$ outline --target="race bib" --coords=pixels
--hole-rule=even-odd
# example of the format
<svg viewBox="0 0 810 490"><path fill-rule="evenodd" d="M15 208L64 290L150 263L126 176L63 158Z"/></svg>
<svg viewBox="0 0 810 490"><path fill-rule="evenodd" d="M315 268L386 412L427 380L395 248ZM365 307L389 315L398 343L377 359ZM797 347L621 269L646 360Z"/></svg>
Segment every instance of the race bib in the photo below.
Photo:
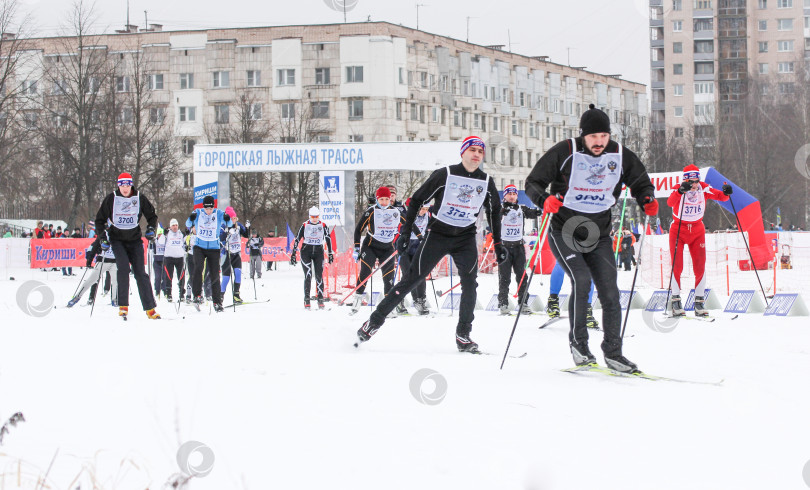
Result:
<svg viewBox="0 0 810 490"><path fill-rule="evenodd" d="M622 148L620 144L618 153L604 153L598 157L596 157L575 151L572 156L571 171L568 190L565 195L563 205L568 208L577 211L587 213L598 213L610 209L615 203L614 190L621 180L622 166ZM572 147L576 149L575 140L571 139Z"/></svg>
<svg viewBox="0 0 810 490"><path fill-rule="evenodd" d="M502 240L513 242L522 240L523 236L523 231L524 219L522 209L518 208L519 209L510 209L508 213L503 216L502 223Z"/></svg>
<svg viewBox="0 0 810 490"><path fill-rule="evenodd" d="M427 212L423 215L417 215L414 221L414 226L419 230L419 234L424 235L427 226L430 218L430 214L431 213ZM416 240L419 238L415 232L412 232L410 238L412 240Z"/></svg>
<svg viewBox="0 0 810 490"><path fill-rule="evenodd" d="M683 212L680 218L681 220L689 222L695 222L701 220L704 214L706 201L703 189L698 191L689 191L681 196L683 208ZM674 211L676 219L679 209L675 209Z"/></svg>
<svg viewBox="0 0 810 490"><path fill-rule="evenodd" d="M373 237L378 241L384 243L390 243L392 242L400 224L400 212L395 208L381 209L374 207L374 232Z"/></svg>
<svg viewBox="0 0 810 490"><path fill-rule="evenodd" d="M312 222L307 222L304 229L304 243L307 245L313 245L315 246L323 244L324 232L323 226L320 222L316 224L310 223Z"/></svg>
<svg viewBox="0 0 810 490"><path fill-rule="evenodd" d="M436 219L444 223L462 228L474 224L487 195L488 177L485 175L483 180L451 175L448 166L443 198Z"/></svg>
<svg viewBox="0 0 810 490"><path fill-rule="evenodd" d="M209 215L203 211L200 211L200 215L197 221L196 232L196 237L201 240L206 241L210 241L217 240L217 234L219 229L217 215L216 211Z"/></svg>
<svg viewBox="0 0 810 490"><path fill-rule="evenodd" d="M138 226L138 217L140 212L139 195L125 197L115 195L113 206L112 225L119 229L126 230L133 229Z"/></svg>

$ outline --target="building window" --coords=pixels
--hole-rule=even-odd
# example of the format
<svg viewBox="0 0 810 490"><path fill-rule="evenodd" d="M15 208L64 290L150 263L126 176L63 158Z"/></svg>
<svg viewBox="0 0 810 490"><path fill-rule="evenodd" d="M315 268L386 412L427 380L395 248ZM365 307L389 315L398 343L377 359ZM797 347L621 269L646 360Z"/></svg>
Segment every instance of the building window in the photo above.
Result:
<svg viewBox="0 0 810 490"><path fill-rule="evenodd" d="M349 141L352 142L363 142L363 136L361 135L356 134L353 134L349 135Z"/></svg>
<svg viewBox="0 0 810 490"><path fill-rule="evenodd" d="M163 90L164 86L164 74L149 74L149 90Z"/></svg>
<svg viewBox="0 0 810 490"><path fill-rule="evenodd" d="M683 65L681 64L674 64L673 67L673 74L678 75L682 75L683 73Z"/></svg>
<svg viewBox="0 0 810 490"><path fill-rule="evenodd" d="M709 117L713 112L713 108L712 104L697 104L694 106L695 112L695 117Z"/></svg>
<svg viewBox="0 0 810 490"><path fill-rule="evenodd" d="M712 40L698 40L694 42L694 53L714 53L714 45Z"/></svg>
<svg viewBox="0 0 810 490"><path fill-rule="evenodd" d="M330 85L330 68L315 68L315 85Z"/></svg>
<svg viewBox="0 0 810 490"><path fill-rule="evenodd" d="M189 172L184 172L183 175L183 187L185 188L189 188L193 187L193 173Z"/></svg>
<svg viewBox="0 0 810 490"><path fill-rule="evenodd" d="M88 80L88 87L87 94L95 94L99 92L100 84L99 79L96 77L90 77Z"/></svg>
<svg viewBox="0 0 810 490"><path fill-rule="evenodd" d="M683 117L684 115L683 106L675 106L674 109L674 117Z"/></svg>
<svg viewBox="0 0 810 490"><path fill-rule="evenodd" d="M684 85L682 84L675 84L677 85L673 85L673 92L674 96L683 96L683 91Z"/></svg>
<svg viewBox="0 0 810 490"><path fill-rule="evenodd" d="M33 95L37 94L37 88L38 82L35 80L25 80L22 84L21 93L24 95Z"/></svg>
<svg viewBox="0 0 810 490"><path fill-rule="evenodd" d="M460 118L460 111L454 111L453 115L454 117L454 126L458 127L461 125Z"/></svg>
<svg viewBox="0 0 810 490"><path fill-rule="evenodd" d="M673 21L673 32L682 32L683 28L683 21L681 20L675 20L677 21Z"/></svg>
<svg viewBox="0 0 810 490"><path fill-rule="evenodd" d="M38 123L38 113L34 111L26 111L23 115L25 129L33 129L37 127Z"/></svg>
<svg viewBox="0 0 810 490"><path fill-rule="evenodd" d="M778 45L777 47L778 52L792 52L794 47L794 41L792 40L780 40L782 41L778 41Z"/></svg>
<svg viewBox="0 0 810 490"><path fill-rule="evenodd" d="M714 94L714 82L700 82L694 84L694 91L695 95L702 94Z"/></svg>
<svg viewBox="0 0 810 490"><path fill-rule="evenodd" d="M758 66L758 70L759 74L763 75L767 75L769 72L769 65L766 63L759 63Z"/></svg>
<svg viewBox="0 0 810 490"><path fill-rule="evenodd" d="M790 82L783 82L778 84L778 88L779 94L783 95L787 95L792 94L795 92L794 85L794 83Z"/></svg>
<svg viewBox="0 0 810 490"><path fill-rule="evenodd" d="M134 113L132 107L124 107L118 112L117 117L117 122L120 124L132 124L134 120Z"/></svg>
<svg viewBox="0 0 810 490"><path fill-rule="evenodd" d="M194 88L194 77L193 73L180 73L180 89L190 89Z"/></svg>
<svg viewBox="0 0 810 490"><path fill-rule="evenodd" d="M180 122L191 122L196 121L196 107L183 107L182 105L179 109L179 118Z"/></svg>
<svg viewBox="0 0 810 490"><path fill-rule="evenodd" d="M420 86L423 88L428 88L428 73L425 71L420 71L419 74L420 82Z"/></svg>
<svg viewBox="0 0 810 490"><path fill-rule="evenodd" d="M418 110L417 105L416 103L411 103L410 106L410 120L414 121L418 121L419 119L419 114Z"/></svg>
<svg viewBox="0 0 810 490"><path fill-rule="evenodd" d="M280 86L295 85L295 69L277 69L278 78L278 85Z"/></svg>
<svg viewBox="0 0 810 490"><path fill-rule="evenodd" d="M439 116L440 112L438 107L433 107L431 108L432 118L432 122L436 123L439 122L440 117Z"/></svg>
<svg viewBox="0 0 810 490"><path fill-rule="evenodd" d="M261 71L257 70L247 70L247 86L252 87L257 87L261 85Z"/></svg>
<svg viewBox="0 0 810 490"><path fill-rule="evenodd" d="M793 20L794 19L791 18L787 19L779 19L777 20L778 30L781 31L789 31L793 30Z"/></svg>
<svg viewBox="0 0 810 490"><path fill-rule="evenodd" d="M363 83L363 66L346 66L346 83Z"/></svg>
<svg viewBox="0 0 810 490"><path fill-rule="evenodd" d="M711 9L712 5L711 0L695 0L694 7L696 9L700 10L704 10Z"/></svg>
<svg viewBox="0 0 810 490"><path fill-rule="evenodd" d="M117 76L116 79L116 92L130 92L130 76Z"/></svg>
<svg viewBox="0 0 810 490"><path fill-rule="evenodd" d="M196 140L190 139L183 139L182 142L182 150L183 154L187 155L191 155L193 152L194 147L196 144Z"/></svg>
<svg viewBox="0 0 810 490"><path fill-rule="evenodd" d="M684 128L674 128L674 136L677 138L683 138L684 134Z"/></svg>
<svg viewBox="0 0 810 490"><path fill-rule="evenodd" d="M354 100L349 100L348 103L349 116L349 120L358 120L363 119L363 99L356 99Z"/></svg>
<svg viewBox="0 0 810 490"><path fill-rule="evenodd" d="M766 31L767 29L767 20L759 20L758 23L758 30L761 31Z"/></svg>
<svg viewBox="0 0 810 490"><path fill-rule="evenodd" d="M251 103L248 107L248 120L261 120L263 116L263 104L259 103Z"/></svg>
<svg viewBox="0 0 810 490"><path fill-rule="evenodd" d="M673 53L682 53L683 51L683 43L681 42L674 42L672 46L673 46Z"/></svg>
<svg viewBox="0 0 810 490"><path fill-rule="evenodd" d="M681 11L682 9L682 0L673 0L673 5L672 10L677 11Z"/></svg>
<svg viewBox="0 0 810 490"><path fill-rule="evenodd" d="M498 117L493 117L493 131L496 132L500 132L500 118Z"/></svg>
<svg viewBox="0 0 810 490"><path fill-rule="evenodd" d="M794 62L779 62L778 65L778 73L794 73Z"/></svg>
<svg viewBox="0 0 810 490"><path fill-rule="evenodd" d="M318 102L312 102L310 106L311 113L311 117L317 119L329 119L329 101L320 101Z"/></svg>
<svg viewBox="0 0 810 490"><path fill-rule="evenodd" d="M226 88L230 86L229 79L229 71L214 71L213 74L213 88Z"/></svg>
<svg viewBox="0 0 810 490"><path fill-rule="evenodd" d="M704 31L713 31L713 18L698 18L693 20L693 29L695 32Z"/></svg>
<svg viewBox="0 0 810 490"><path fill-rule="evenodd" d="M758 42L758 52L761 53L767 53L768 51L768 42L766 41L762 41Z"/></svg>
<svg viewBox="0 0 810 490"><path fill-rule="evenodd" d="M229 123L229 105L214 105L215 113L215 123L220 124L225 124Z"/></svg>
<svg viewBox="0 0 810 490"><path fill-rule="evenodd" d="M714 74L714 67L713 62L695 62L694 67L695 73L696 75L701 74Z"/></svg>
<svg viewBox="0 0 810 490"><path fill-rule="evenodd" d="M154 107L149 109L150 119L150 124L162 124L164 120L165 116L165 107Z"/></svg>
<svg viewBox="0 0 810 490"><path fill-rule="evenodd" d="M399 67L398 70L398 83L402 85L406 84L405 70L403 67Z"/></svg>
<svg viewBox="0 0 810 490"><path fill-rule="evenodd" d="M281 103L281 118L284 120L291 120L295 118L295 103Z"/></svg>
<svg viewBox="0 0 810 490"><path fill-rule="evenodd" d="M767 0L758 0L757 5L758 3L758 9L766 9L767 7Z"/></svg>
<svg viewBox="0 0 810 490"><path fill-rule="evenodd" d="M777 0L777 8L779 9L792 8L793 6L793 0Z"/></svg>

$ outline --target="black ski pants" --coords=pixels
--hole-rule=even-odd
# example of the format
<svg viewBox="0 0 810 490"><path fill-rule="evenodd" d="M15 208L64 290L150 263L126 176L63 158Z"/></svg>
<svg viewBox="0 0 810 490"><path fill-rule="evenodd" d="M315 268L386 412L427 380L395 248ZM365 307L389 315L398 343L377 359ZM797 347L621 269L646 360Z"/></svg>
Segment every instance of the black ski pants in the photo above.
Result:
<svg viewBox="0 0 810 490"><path fill-rule="evenodd" d="M522 240L518 242L502 242L508 252L508 256L506 261L498 265L499 283L498 302L499 306L508 304L508 293L511 280L511 273L514 273L515 277L516 283L520 285L517 298L519 302L523 300L527 289L528 283L527 278L523 277L526 265L526 258L525 249Z"/></svg>
<svg viewBox="0 0 810 490"><path fill-rule="evenodd" d="M306 302L310 301L311 281L313 274L315 278L317 299L323 300L323 282L322 278L323 270L324 251L322 245L303 245L300 254L302 267L305 273L304 284L304 297Z"/></svg>
<svg viewBox="0 0 810 490"><path fill-rule="evenodd" d="M456 331L457 335L467 335L471 332L477 295L478 254L474 233L455 236L444 235L428 229L423 240L408 269L403 271L404 275L402 279L379 304L371 315L372 324L382 325L386 317L406 295L422 283L441 259L448 254L452 257L461 281L461 295L459 313L459 321Z"/></svg>
<svg viewBox="0 0 810 490"><path fill-rule="evenodd" d="M414 248L409 247L408 252L399 257L399 266L401 273L401 277L404 279L406 273L409 269L413 261L418 249L418 241L414 240L410 240L412 245L417 242ZM426 299L426 279L418 282L414 289L411 291L412 299L415 301L419 299ZM410 253L412 249L414 253Z"/></svg>
<svg viewBox="0 0 810 490"><path fill-rule="evenodd" d="M360 271L358 279L358 284L370 276L371 272L374 268L377 261L381 264L393 254L394 250L393 244L389 243L387 244L368 238L364 242L359 255L360 264ZM395 269L396 264L394 258L382 267L384 291L384 295L388 295L393 286ZM358 294L363 294L370 280L359 287L356 292Z"/></svg>
<svg viewBox="0 0 810 490"><path fill-rule="evenodd" d="M622 355L620 294L617 284L617 272L611 238L607 236L601 236L593 248L586 252L580 252L573 248L576 244L570 234L566 236L552 225L549 235L551 250L572 283L572 296L569 302L569 319L570 325L569 340L572 345L588 344L588 333L586 325L586 318L591 278L595 285L602 308L602 326L604 330L604 339L601 346L605 356Z"/></svg>
<svg viewBox="0 0 810 490"><path fill-rule="evenodd" d="M202 294L203 278L203 273L210 273L211 283L211 292L214 303L221 304L222 300L222 295L220 289L220 249L204 249L195 245L193 249L194 263L194 274L192 280L192 291L195 298Z"/></svg>
<svg viewBox="0 0 810 490"><path fill-rule="evenodd" d="M145 311L155 308L156 304L149 279L144 266L144 259L143 242L139 239L135 241L110 240L115 257L117 270L118 294L119 306L129 306L129 274L132 269L136 282L141 302Z"/></svg>

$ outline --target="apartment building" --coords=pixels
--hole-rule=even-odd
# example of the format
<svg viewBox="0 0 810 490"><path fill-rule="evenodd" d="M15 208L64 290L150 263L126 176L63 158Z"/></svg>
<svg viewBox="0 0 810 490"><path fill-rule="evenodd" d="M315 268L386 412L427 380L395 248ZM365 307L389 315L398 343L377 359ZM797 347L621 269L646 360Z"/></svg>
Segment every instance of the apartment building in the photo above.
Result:
<svg viewBox="0 0 810 490"><path fill-rule="evenodd" d="M794 90L794 75L801 61L810 57L810 0L650 0L651 64L651 132L665 132L669 137L682 138L693 129L696 144L711 144L714 138L713 124L717 115L733 115L739 108L738 102L749 95L752 78L770 77L774 84L758 90L775 90L778 96L790 97Z"/></svg>
<svg viewBox="0 0 810 490"><path fill-rule="evenodd" d="M606 111L614 123L616 137L643 138L649 127L646 86L619 78L550 62L546 57L528 57L504 51L502 46L483 46L384 22L356 23L162 32L160 26L140 31L133 25L122 31L94 37L93 49L124 60L138 52L148 63L151 115L171 121L173 134L186 156L190 173L193 144L209 141L212 128L238 124L235 105L249 97L250 102L246 117L254 120L289 121L305 115L317 122L304 138L321 141L413 141L460 140L470 134L478 134L489 144L485 164L499 186L514 184L521 188L538 157L559 140L577 135L579 115L592 103ZM25 55L32 59L18 78L34 84L53 61L71 54L62 52L65 38L31 39ZM136 74L119 73L110 89L127 92ZM183 186L192 186L190 174L184 174ZM125 125L130 118L124 114L119 121Z"/></svg>

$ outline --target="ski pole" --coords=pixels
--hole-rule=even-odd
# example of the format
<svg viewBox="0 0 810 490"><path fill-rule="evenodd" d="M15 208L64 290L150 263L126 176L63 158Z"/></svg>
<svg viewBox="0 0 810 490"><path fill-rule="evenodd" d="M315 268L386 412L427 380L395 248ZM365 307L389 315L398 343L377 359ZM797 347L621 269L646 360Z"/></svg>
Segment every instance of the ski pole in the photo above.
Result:
<svg viewBox="0 0 810 490"><path fill-rule="evenodd" d="M505 351L500 368L502 370L510 348L516 329L519 319L524 308L519 307L516 317ZM527 286L524 295L520 300L520 306L528 297L530 284L535 274L535 269L533 266L528 277ZM541 244L546 238L550 226L546 226L541 237L537 240ZM550 215L553 213L547 213Z"/></svg>
<svg viewBox="0 0 810 490"><path fill-rule="evenodd" d="M101 267L99 269L99 275L96 283L97 285L96 289L96 293L101 286L102 288L102 279L104 272L104 267L105 263L102 257ZM93 301L91 305L90 317L92 317L93 311L94 311L95 301L95 296L97 295L93 295ZM119 305L120 307L120 302Z"/></svg>
<svg viewBox="0 0 810 490"><path fill-rule="evenodd" d="M753 269L758 280L765 302L767 309L768 305L768 300L761 281L759 277L755 263L747 240L743 232L741 223L732 200L731 195L729 195L729 200L731 205L734 212L735 218L737 225L738 230L741 234L745 243L751 262L752 269ZM725 181L724 184L728 184Z"/></svg>
<svg viewBox="0 0 810 490"><path fill-rule="evenodd" d="M519 291L523 281L527 275L527 271L534 263L537 257L538 252L539 248L540 241L538 238L532 251L531 257L526 266L519 282L517 292ZM550 214L546 213L543 218L540 228L540 235L544 234L546 229L549 225L550 218ZM518 292L512 297L517 298Z"/></svg>
<svg viewBox="0 0 810 490"><path fill-rule="evenodd" d="M453 260L451 255L449 265L449 272L451 287L449 291L453 290L455 286L453 286ZM452 292L450 297L451 309L451 318L454 314L454 308L453 295Z"/></svg>
<svg viewBox="0 0 810 490"><path fill-rule="evenodd" d="M623 223L625 214L625 210L627 201L627 192L629 191L629 187L625 187L625 190L619 225L620 234L623 228ZM614 252L614 262L617 262L618 258L619 246L616 246ZM618 244L621 245L621 239Z"/></svg>
<svg viewBox="0 0 810 490"><path fill-rule="evenodd" d="M644 228L645 232L641 236L639 243L639 249L640 251L638 259L636 262L636 266L630 291L626 310L621 331L621 338L623 339L627 322L629 315L637 277L642 262L643 250L643 244L646 234L646 230L650 216L646 216L645 219Z"/></svg>
<svg viewBox="0 0 810 490"><path fill-rule="evenodd" d="M377 268L373 269L367 278L357 284L338 304L339 306L344 304L347 299L359 288L366 282L382 267L389 261L397 255L397 251L395 250L390 257L380 264Z"/></svg>
<svg viewBox="0 0 810 490"><path fill-rule="evenodd" d="M83 281L87 272L88 268L85 268L83 275L81 277L76 289L71 297L71 298L75 297L80 288Z"/></svg>

